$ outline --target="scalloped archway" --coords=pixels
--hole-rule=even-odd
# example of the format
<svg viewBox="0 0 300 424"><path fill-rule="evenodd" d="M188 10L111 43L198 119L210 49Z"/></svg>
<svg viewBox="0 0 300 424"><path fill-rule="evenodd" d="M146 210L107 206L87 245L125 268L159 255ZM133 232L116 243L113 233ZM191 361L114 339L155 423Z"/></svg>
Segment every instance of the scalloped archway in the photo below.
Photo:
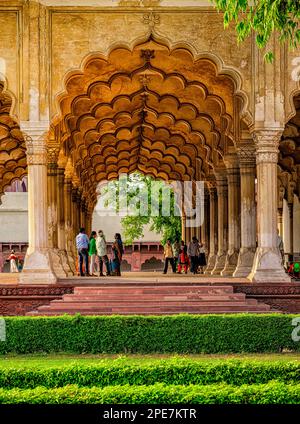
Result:
<svg viewBox="0 0 300 424"><path fill-rule="evenodd" d="M0 80L0 196L4 193L4 189L9 186L15 180L20 180L27 172L26 148L23 135L17 123L10 115L12 103L12 99L8 92L5 89L4 82Z"/></svg>
<svg viewBox="0 0 300 424"><path fill-rule="evenodd" d="M218 73L218 66L209 58L196 58L188 48L180 47L171 50L166 44L157 41L151 36L147 41L136 45L133 49L122 47L115 47L107 57L92 55L85 62L82 70L69 73L65 80L65 92L58 96L60 116L56 116L51 125L52 135L50 136L57 148L60 166L64 167L92 209L96 201L96 186L103 180L115 179L122 172L130 173L136 170L154 177L167 180L194 180L209 175L214 166L222 166L223 157L229 149L235 149L235 127L234 122L239 96L236 92L237 83L231 76ZM201 169L197 169L196 163L201 163Z"/></svg>

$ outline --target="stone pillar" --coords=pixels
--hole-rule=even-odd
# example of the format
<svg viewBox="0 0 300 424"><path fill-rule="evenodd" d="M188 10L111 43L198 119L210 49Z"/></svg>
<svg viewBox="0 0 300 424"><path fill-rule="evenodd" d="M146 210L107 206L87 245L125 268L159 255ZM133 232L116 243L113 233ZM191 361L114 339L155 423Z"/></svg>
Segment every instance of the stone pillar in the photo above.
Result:
<svg viewBox="0 0 300 424"><path fill-rule="evenodd" d="M278 230L279 234L283 239L283 208L278 208Z"/></svg>
<svg viewBox="0 0 300 424"><path fill-rule="evenodd" d="M86 224L85 219L86 215L85 214L86 210L85 199L83 198L81 198L81 205L80 218L81 226L85 228L86 230Z"/></svg>
<svg viewBox="0 0 300 424"><path fill-rule="evenodd" d="M58 252L60 259L61 266L65 274L65 276L69 276L73 275L73 271L71 269L68 259L66 249L66 244L65 221L64 186L64 181L65 177L64 176L65 170L62 162L59 161L57 171L57 220L58 226L57 224L58 234Z"/></svg>
<svg viewBox="0 0 300 424"><path fill-rule="evenodd" d="M255 176L256 172L255 153L254 146L248 145L250 146L244 146L239 149L240 177L241 191L241 245L237 267L233 275L235 277L247 277L251 271L253 264L256 248L256 215L255 192Z"/></svg>
<svg viewBox="0 0 300 424"><path fill-rule="evenodd" d="M58 247L61 251L65 249L65 235L64 212L64 168L60 167L58 167L57 172L57 209L58 231Z"/></svg>
<svg viewBox="0 0 300 424"><path fill-rule="evenodd" d="M209 252L208 263L204 274L211 274L211 273L215 266L216 262L218 247L218 200L217 191L215 187L211 187L209 190L210 214L210 229L209 248Z"/></svg>
<svg viewBox="0 0 300 424"><path fill-rule="evenodd" d="M57 163L49 159L49 154L48 157L48 230L49 246L52 250L58 247L58 242L57 219Z"/></svg>
<svg viewBox="0 0 300 424"><path fill-rule="evenodd" d="M240 175L237 155L228 155L225 160L227 170L228 192L228 251L225 266L221 274L223 276L232 276L235 270L237 265L240 247Z"/></svg>
<svg viewBox="0 0 300 424"><path fill-rule="evenodd" d="M81 194L80 189L77 189L77 221L78 225L77 232L77 234L80 228L81 226L82 228L81 215Z"/></svg>
<svg viewBox="0 0 300 424"><path fill-rule="evenodd" d="M20 283L29 284L56 284L57 278L53 270L51 258L49 253L48 236L47 203L47 147L45 137L44 139L45 128L38 123L32 124L26 123L23 127L26 134L25 137L27 152L28 176L28 217L29 223L28 228L29 240L29 244L25 258L23 270L19 277Z"/></svg>
<svg viewBox="0 0 300 424"><path fill-rule="evenodd" d="M204 194L204 203L203 207L204 211L203 223L201 227L199 227L199 240L203 243L206 250L208 253L209 247L209 204L210 200L209 194L209 190L205 187Z"/></svg>
<svg viewBox="0 0 300 424"><path fill-rule="evenodd" d="M78 253L77 252L75 239L77 234L78 234L80 225L79 226L78 217L77 202L78 190L77 188L73 186L72 189L72 220L71 218L72 224L72 237L73 241L72 248L73 255L75 268L76 268L76 258Z"/></svg>
<svg viewBox="0 0 300 424"><path fill-rule="evenodd" d="M78 233L79 229L78 217L77 206L77 189L76 187L72 187L72 221L73 233L75 237Z"/></svg>
<svg viewBox="0 0 300 424"><path fill-rule="evenodd" d="M181 227L182 225L181 232L181 236L182 240L186 243L186 218L184 214L183 214L181 218Z"/></svg>
<svg viewBox="0 0 300 424"><path fill-rule="evenodd" d="M71 238L71 224L72 214L71 207L72 197L71 199L72 191L72 183L71 178L69 175L65 174L64 185L64 209L65 217L64 215L65 233L65 247L68 254L70 253L72 241Z"/></svg>
<svg viewBox="0 0 300 424"><path fill-rule="evenodd" d="M290 254L294 256L294 244L293 242L294 230L293 219L294 221L293 212L293 203L288 203L289 215L289 224L290 242Z"/></svg>
<svg viewBox="0 0 300 424"><path fill-rule="evenodd" d="M216 174L217 189L218 201L218 249L215 267L212 272L213 275L220 275L225 266L226 259L228 248L228 200L227 202L228 194L228 190L226 172Z"/></svg>
<svg viewBox="0 0 300 424"><path fill-rule="evenodd" d="M258 130L254 133L256 144L257 185L257 217L258 229L257 227L258 245L256 251L252 270L248 277L251 280L255 282L289 282L290 279L283 269L282 261L278 246L277 223L277 175L278 147L282 130L271 129L269 130L265 129L263 130Z"/></svg>

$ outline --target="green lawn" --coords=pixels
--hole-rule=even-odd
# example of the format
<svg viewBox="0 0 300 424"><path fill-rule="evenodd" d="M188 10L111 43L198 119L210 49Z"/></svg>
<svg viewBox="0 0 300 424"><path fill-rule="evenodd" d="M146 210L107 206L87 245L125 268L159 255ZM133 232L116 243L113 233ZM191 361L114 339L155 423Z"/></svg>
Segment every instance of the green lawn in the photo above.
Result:
<svg viewBox="0 0 300 424"><path fill-rule="evenodd" d="M194 360L196 362L222 361L238 359L236 360L246 359L254 362L261 361L299 362L300 362L300 353L282 353L280 354L238 354L216 355L205 354L201 355L158 355L96 355L88 354L76 355L58 354L54 355L50 354L20 355L6 355L0 356L0 368L15 367L23 368L27 367L34 368L32 367L45 368L54 366L56 367L70 365L122 364L134 365L154 363L161 360L184 359Z"/></svg>

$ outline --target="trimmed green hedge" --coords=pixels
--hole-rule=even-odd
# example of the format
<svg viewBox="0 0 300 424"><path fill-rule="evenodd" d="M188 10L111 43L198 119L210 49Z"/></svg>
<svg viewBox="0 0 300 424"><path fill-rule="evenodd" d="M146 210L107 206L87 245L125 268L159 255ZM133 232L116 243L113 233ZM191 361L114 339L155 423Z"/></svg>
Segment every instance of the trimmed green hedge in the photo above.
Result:
<svg viewBox="0 0 300 424"><path fill-rule="evenodd" d="M0 342L0 354L11 353L63 352L78 353L223 353L234 353L279 352L285 349L293 351L300 351L300 342L294 342L291 337L293 315L273 314L238 314L234 315L187 315L165 316L82 316L36 317L5 317L7 333L6 342Z"/></svg>
<svg viewBox="0 0 300 424"><path fill-rule="evenodd" d="M41 385L48 388L62 387L69 384L75 384L81 387L100 387L122 385L152 385L156 383L174 384L179 385L225 383L233 385L269 383L270 379L288 383L298 383L300 379L300 363L292 362L287 363L277 362L257 362L242 360L213 361L206 363L197 362L190 360L176 360L172 359L167 361L158 361L154 364L137 366L125 365L104 365L86 366L82 365L44 368L46 369L26 368L0 368L0 387L8 389L16 387L26 389L31 389Z"/></svg>
<svg viewBox="0 0 300 424"><path fill-rule="evenodd" d="M221 384L203 386L197 385L182 386L178 385L165 385L160 383L150 386L117 386L101 388L81 388L72 385L54 389L48 389L41 387L26 390L18 389L14 389L10 390L0 389L0 405L5 403L12 404L26 403L31 404L170 404L174 403L195 404L300 404L300 384L294 385L289 385L279 382L271 382L267 384L257 385L244 385L239 387Z"/></svg>

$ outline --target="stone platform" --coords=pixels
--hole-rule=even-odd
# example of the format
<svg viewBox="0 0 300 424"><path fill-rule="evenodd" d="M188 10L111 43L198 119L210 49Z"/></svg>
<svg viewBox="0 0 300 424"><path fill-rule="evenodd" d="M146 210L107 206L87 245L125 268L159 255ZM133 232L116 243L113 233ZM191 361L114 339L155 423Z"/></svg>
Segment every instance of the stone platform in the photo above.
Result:
<svg viewBox="0 0 300 424"><path fill-rule="evenodd" d="M53 315L65 313L100 314L148 314L205 313L264 312L276 311L288 313L300 313L300 283L250 283L247 279L239 278L211 277L199 275L165 275L152 273L124 273L122 277L82 278L77 277L60 279L57 284L46 286L18 284L17 275L7 274L0 274L0 315L24 315L28 313L36 315Z"/></svg>

